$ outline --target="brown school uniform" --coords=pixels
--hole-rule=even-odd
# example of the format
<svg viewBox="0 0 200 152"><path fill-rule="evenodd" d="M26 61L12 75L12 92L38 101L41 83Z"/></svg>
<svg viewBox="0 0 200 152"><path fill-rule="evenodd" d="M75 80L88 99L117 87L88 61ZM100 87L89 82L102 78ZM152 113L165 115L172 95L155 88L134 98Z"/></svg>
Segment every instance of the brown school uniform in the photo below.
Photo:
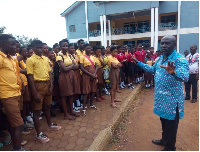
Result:
<svg viewBox="0 0 200 152"><path fill-rule="evenodd" d="M19 104L21 92L20 93L21 88L20 71L17 60L10 56L8 57L7 55L0 51L0 101L4 108L9 122L12 128L13 127L18 127L24 124L23 120L20 113Z"/></svg>
<svg viewBox="0 0 200 152"><path fill-rule="evenodd" d="M61 69L60 75L59 76L59 80L58 80L60 92L61 97L74 95L75 87L75 77L74 70L71 70L67 72L65 72ZM59 60L63 61L62 57L60 55L62 55L64 59L64 64L66 67L72 65L72 61L68 54L64 55L61 51L61 53L59 53L59 56L56 57L56 61L60 61Z"/></svg>
<svg viewBox="0 0 200 152"><path fill-rule="evenodd" d="M101 61L100 63L100 59L102 62L102 58L100 57L101 58L94 57L95 61L99 67L101 67L101 68L98 69L97 72L98 84L103 84L104 83L103 76L103 67L100 66L102 66Z"/></svg>
<svg viewBox="0 0 200 152"><path fill-rule="evenodd" d="M109 78L111 85L114 84L118 84L119 82L119 72L120 72L119 68L113 68L111 65L111 63L115 63L116 64L121 63L116 59L118 58L116 58L111 55L110 55L108 59L108 66L110 66L111 67L109 75Z"/></svg>
<svg viewBox="0 0 200 152"><path fill-rule="evenodd" d="M96 86L97 82L96 79L94 79L90 76L86 74L83 71L82 78L82 93L84 94L88 94L92 92L96 92L97 90L97 84ZM89 72L91 73L95 73L95 69L92 65L90 61L84 56L81 56L80 59L80 63L83 64L84 68ZM91 59L94 64L95 64L95 60L93 56L88 57Z"/></svg>

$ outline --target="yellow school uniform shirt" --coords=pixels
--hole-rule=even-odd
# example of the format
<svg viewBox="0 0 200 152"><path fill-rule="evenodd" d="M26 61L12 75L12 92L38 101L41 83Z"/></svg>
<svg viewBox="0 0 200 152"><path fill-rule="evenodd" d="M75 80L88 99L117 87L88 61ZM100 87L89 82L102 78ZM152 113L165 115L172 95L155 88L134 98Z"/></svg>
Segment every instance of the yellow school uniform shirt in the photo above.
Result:
<svg viewBox="0 0 200 152"><path fill-rule="evenodd" d="M80 63L82 63L84 67L89 66L91 66L92 65L90 61L84 56L81 56L80 59ZM95 66L95 61L94 56L90 55L89 57L90 59L94 64Z"/></svg>
<svg viewBox="0 0 200 152"><path fill-rule="evenodd" d="M76 54L80 62L80 57L84 55L85 55L85 50L81 51L78 49L76 51L77 54Z"/></svg>
<svg viewBox="0 0 200 152"><path fill-rule="evenodd" d="M72 65L72 60L67 53L65 56L61 51L57 57L56 56L56 61L61 61L59 60L63 61L62 57L59 55L62 55L64 59L64 64L66 67Z"/></svg>
<svg viewBox="0 0 200 152"><path fill-rule="evenodd" d="M21 86L20 73L18 64L17 60L12 57L9 57L8 59L7 55L0 51L0 98L7 98L11 97L20 96L21 94L21 90L20 92Z"/></svg>
<svg viewBox="0 0 200 152"><path fill-rule="evenodd" d="M50 80L49 71L50 73L51 69L49 63L49 59L47 57L43 56L41 56L41 57L35 54L34 54L29 58L28 58L26 62L27 70L27 74L33 74L33 77L35 81L46 81Z"/></svg>
<svg viewBox="0 0 200 152"><path fill-rule="evenodd" d="M94 56L95 61L98 66L102 66L102 64L101 61L103 62L103 61L101 57L98 58L98 57ZM100 61L101 60L101 61Z"/></svg>
<svg viewBox="0 0 200 152"><path fill-rule="evenodd" d="M111 63L115 63L116 64L120 63L117 58L116 58L111 55L108 57L108 65L111 66Z"/></svg>
<svg viewBox="0 0 200 152"><path fill-rule="evenodd" d="M21 78L24 84L25 87L28 83L27 78L25 74L20 73ZM26 65L23 60L21 61L20 62L21 69L26 69Z"/></svg>

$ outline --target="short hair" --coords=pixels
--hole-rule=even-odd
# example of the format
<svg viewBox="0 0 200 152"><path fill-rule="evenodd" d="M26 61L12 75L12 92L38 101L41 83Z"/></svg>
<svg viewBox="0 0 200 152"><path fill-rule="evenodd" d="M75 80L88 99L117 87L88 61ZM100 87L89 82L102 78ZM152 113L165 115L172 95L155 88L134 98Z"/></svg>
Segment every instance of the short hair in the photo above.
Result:
<svg viewBox="0 0 200 152"><path fill-rule="evenodd" d="M22 50L27 47L22 46L21 48L20 46L19 54L21 54Z"/></svg>
<svg viewBox="0 0 200 152"><path fill-rule="evenodd" d="M81 41L85 41L82 39L79 39L77 42L79 45Z"/></svg>
<svg viewBox="0 0 200 152"><path fill-rule="evenodd" d="M56 43L53 45L53 49L57 47L58 45L59 47L58 43Z"/></svg>
<svg viewBox="0 0 200 152"><path fill-rule="evenodd" d="M69 41L66 39L61 39L63 40L59 41L59 46L63 45L62 44L62 43L67 42L69 45Z"/></svg>
<svg viewBox="0 0 200 152"><path fill-rule="evenodd" d="M150 47L150 49L154 49L154 47Z"/></svg>
<svg viewBox="0 0 200 152"><path fill-rule="evenodd" d="M95 52L99 49L103 49L102 48L101 46L94 46L93 49L94 53Z"/></svg>
<svg viewBox="0 0 200 152"><path fill-rule="evenodd" d="M119 45L118 44L117 49L120 49L122 47Z"/></svg>
<svg viewBox="0 0 200 152"><path fill-rule="evenodd" d="M46 43L42 43L43 46L48 44L46 44Z"/></svg>
<svg viewBox="0 0 200 152"><path fill-rule="evenodd" d="M118 48L114 46L111 46L110 49L111 52L116 49Z"/></svg>
<svg viewBox="0 0 200 152"><path fill-rule="evenodd" d="M32 49L31 45L28 45L27 48L28 52L31 48Z"/></svg>
<svg viewBox="0 0 200 152"><path fill-rule="evenodd" d="M31 44L32 48L33 47L37 45L43 45L43 42L40 40L33 40Z"/></svg>
<svg viewBox="0 0 200 152"><path fill-rule="evenodd" d="M69 47L74 46L74 45L75 44L71 43L67 46Z"/></svg>
<svg viewBox="0 0 200 152"><path fill-rule="evenodd" d="M12 35L6 34L1 34L0 37L0 47L4 45L6 45L4 44L8 42L8 39L13 38L11 39L15 39Z"/></svg>
<svg viewBox="0 0 200 152"><path fill-rule="evenodd" d="M48 51L53 51L51 47L48 47Z"/></svg>

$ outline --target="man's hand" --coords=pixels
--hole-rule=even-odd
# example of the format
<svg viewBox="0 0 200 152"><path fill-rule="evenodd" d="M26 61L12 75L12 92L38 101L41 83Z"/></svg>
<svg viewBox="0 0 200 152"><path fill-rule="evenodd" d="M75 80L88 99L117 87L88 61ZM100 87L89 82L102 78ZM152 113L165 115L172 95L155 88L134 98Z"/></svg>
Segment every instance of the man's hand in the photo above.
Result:
<svg viewBox="0 0 200 152"><path fill-rule="evenodd" d="M195 79L198 81L199 79L199 74L197 74Z"/></svg>
<svg viewBox="0 0 200 152"><path fill-rule="evenodd" d="M168 61L168 66L164 66L160 65L160 67L166 69L164 70L168 71L169 74L174 74L175 72L175 70L176 66L172 65L175 63L173 62L170 63L170 61Z"/></svg>

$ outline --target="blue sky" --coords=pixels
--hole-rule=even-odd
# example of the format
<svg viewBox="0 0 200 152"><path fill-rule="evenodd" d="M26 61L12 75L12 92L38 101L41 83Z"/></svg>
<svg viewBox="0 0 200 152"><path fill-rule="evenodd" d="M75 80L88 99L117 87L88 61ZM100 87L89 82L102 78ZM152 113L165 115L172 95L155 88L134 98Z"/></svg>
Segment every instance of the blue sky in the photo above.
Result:
<svg viewBox="0 0 200 152"><path fill-rule="evenodd" d="M49 45L51 48L54 43L59 42L59 41L67 36L66 31L65 18L60 16L60 14L72 4L76 1L68 0L0 0L0 26L5 26L6 28L5 33L11 33L14 35L23 35L27 36L31 38L37 37L38 38Z"/></svg>

